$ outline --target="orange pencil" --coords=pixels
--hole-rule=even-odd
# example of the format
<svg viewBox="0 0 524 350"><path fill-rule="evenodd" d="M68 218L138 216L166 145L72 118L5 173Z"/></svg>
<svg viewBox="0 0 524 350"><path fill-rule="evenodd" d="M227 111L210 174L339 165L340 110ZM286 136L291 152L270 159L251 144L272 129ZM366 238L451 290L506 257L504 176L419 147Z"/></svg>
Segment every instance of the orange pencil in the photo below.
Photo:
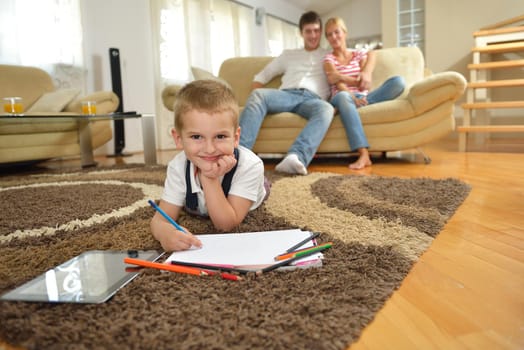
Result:
<svg viewBox="0 0 524 350"><path fill-rule="evenodd" d="M174 272L183 273L202 276L213 275L217 272L214 271L203 270L198 268L184 266L172 264L166 264L148 261L139 259L131 258L124 258L125 263L139 266L152 268ZM243 279L239 276L223 272L219 275L224 279L238 281Z"/></svg>
<svg viewBox="0 0 524 350"><path fill-rule="evenodd" d="M274 258L274 260L279 261L286 260L291 258L303 256L307 255L311 255L308 253L320 252L331 247L332 247L333 242L329 242L316 246L306 248L292 252L279 255Z"/></svg>
<svg viewBox="0 0 524 350"><path fill-rule="evenodd" d="M174 272L203 276L209 275L207 272L197 268L175 265L158 263L145 260L138 259L132 258L124 258L125 263L139 266L152 268Z"/></svg>

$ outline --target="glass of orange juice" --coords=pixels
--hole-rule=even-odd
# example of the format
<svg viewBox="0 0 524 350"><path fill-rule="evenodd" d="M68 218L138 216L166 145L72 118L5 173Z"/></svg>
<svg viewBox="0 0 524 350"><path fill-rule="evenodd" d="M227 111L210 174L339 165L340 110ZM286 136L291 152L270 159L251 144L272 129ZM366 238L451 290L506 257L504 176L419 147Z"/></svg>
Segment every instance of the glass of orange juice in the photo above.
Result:
<svg viewBox="0 0 524 350"><path fill-rule="evenodd" d="M95 115L96 113L96 102L94 101L86 101L82 102L82 114L87 115Z"/></svg>
<svg viewBox="0 0 524 350"><path fill-rule="evenodd" d="M24 109L21 97L7 97L3 99L4 112L8 114L14 115L21 114L23 113Z"/></svg>

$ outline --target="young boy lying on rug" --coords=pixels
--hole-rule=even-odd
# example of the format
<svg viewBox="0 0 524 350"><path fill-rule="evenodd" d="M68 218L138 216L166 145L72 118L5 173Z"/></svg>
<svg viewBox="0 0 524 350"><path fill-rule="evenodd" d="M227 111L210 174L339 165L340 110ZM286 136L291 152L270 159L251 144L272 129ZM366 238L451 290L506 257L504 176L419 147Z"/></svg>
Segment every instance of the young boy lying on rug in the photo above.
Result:
<svg viewBox="0 0 524 350"><path fill-rule="evenodd" d="M217 230L228 231L240 224L250 210L256 209L263 201L269 191L265 184L263 161L251 151L239 145L240 134L238 105L232 91L222 83L210 80L198 80L184 86L178 93L174 106L174 128L171 133L178 149L182 149L168 165L164 190L159 206L167 215L176 220L182 208L191 213L209 217ZM185 232L179 231L157 211L150 224L153 236L160 242L164 250L169 251L188 249L192 246L200 247L202 243L185 228Z"/></svg>

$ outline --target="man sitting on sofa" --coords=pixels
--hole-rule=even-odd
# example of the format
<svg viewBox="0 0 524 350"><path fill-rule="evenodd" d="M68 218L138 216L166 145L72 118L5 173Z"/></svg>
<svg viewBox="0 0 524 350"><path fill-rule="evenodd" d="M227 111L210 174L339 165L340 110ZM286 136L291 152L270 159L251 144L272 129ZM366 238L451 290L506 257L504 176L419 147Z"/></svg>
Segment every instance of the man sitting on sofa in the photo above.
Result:
<svg viewBox="0 0 524 350"><path fill-rule="evenodd" d="M322 24L320 16L315 12L311 11L303 14L299 22L299 29L304 41L304 48L285 51L273 60L259 73L254 77L253 89L240 116L240 125L241 129L240 144L247 148L252 149L254 145L263 120L267 113L293 112L300 115L308 120L306 125L289 149L287 155L276 167L276 171L292 174L307 175L307 167L313 158L333 119L334 109L326 100L330 92L329 85L323 70L323 59L328 51L319 47L322 34ZM262 88L262 86L282 73L282 84L279 89Z"/></svg>

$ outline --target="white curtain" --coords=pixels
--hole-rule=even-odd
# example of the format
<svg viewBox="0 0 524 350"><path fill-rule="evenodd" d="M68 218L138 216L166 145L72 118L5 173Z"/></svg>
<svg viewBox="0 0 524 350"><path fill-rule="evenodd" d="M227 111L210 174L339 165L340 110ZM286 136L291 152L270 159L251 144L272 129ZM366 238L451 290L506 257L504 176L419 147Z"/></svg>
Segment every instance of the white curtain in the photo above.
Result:
<svg viewBox="0 0 524 350"><path fill-rule="evenodd" d="M83 89L85 84L82 42L82 26L79 0L1 0L0 5L0 63L5 64L33 66L42 68L52 75L58 87L77 87Z"/></svg>
<svg viewBox="0 0 524 350"><path fill-rule="evenodd" d="M156 74L156 89L161 92L165 86L171 84L184 84L192 80L191 67L194 66L208 71L216 75L222 62L226 59L231 57L252 55L252 47L251 43L254 20L253 9L227 0L151 0L151 9L154 38L153 39L157 65ZM157 121L159 128L159 146L163 149L171 149L175 147L170 135L170 130L173 126L173 116L159 102Z"/></svg>
<svg viewBox="0 0 524 350"><path fill-rule="evenodd" d="M272 16L267 16L266 25L266 29L268 41L269 56L277 56L281 54L284 49L294 49L303 46L303 41L299 32L298 26L287 22Z"/></svg>
<svg viewBox="0 0 524 350"><path fill-rule="evenodd" d="M192 79L190 67L195 66L209 71L216 75L222 62L228 58L238 56L247 56L252 54L251 38L252 34L253 12L251 8L226 0L155 0L151 1L154 31L158 36L154 41L158 49L159 71L161 80L167 83L185 83Z"/></svg>

